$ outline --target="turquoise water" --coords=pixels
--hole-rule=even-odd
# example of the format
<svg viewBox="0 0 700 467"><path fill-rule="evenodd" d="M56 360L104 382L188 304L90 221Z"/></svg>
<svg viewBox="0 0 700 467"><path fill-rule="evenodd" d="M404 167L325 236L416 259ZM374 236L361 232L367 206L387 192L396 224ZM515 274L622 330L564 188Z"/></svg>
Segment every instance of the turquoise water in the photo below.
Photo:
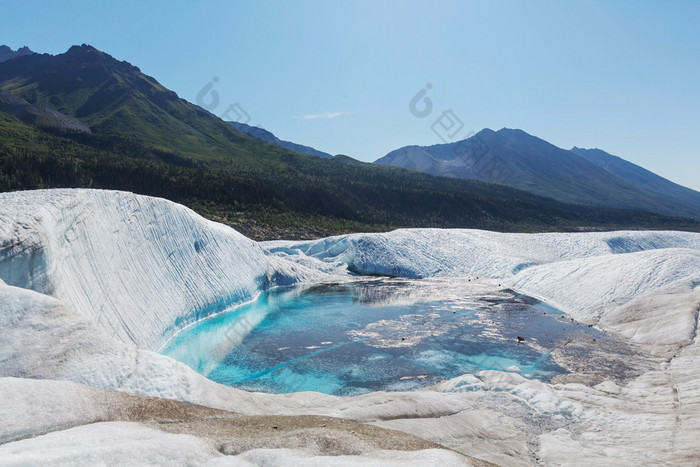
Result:
<svg viewBox="0 0 700 467"><path fill-rule="evenodd" d="M484 369L514 372L545 381L566 371L549 359L549 351L577 332L591 333L595 331L571 322L554 309L528 297L504 290L443 282L408 281L383 279L303 288L283 288L265 292L255 301L205 320L185 329L169 342L162 352L182 362L216 382L252 391L279 393L310 391L339 395L349 395L381 390L410 390L469 373L475 374Z"/></svg>

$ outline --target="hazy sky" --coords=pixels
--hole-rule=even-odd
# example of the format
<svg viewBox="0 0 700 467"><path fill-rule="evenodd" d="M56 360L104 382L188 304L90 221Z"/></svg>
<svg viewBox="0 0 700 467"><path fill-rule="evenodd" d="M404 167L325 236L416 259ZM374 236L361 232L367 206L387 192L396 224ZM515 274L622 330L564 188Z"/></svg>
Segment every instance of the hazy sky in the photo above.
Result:
<svg viewBox="0 0 700 467"><path fill-rule="evenodd" d="M564 148L597 146L689 187L700 189L700 1L439 1L208 1L41 2L5 0L0 18L0 42L15 48L25 45L38 52L61 53L74 44L88 43L120 59L129 61L186 99L196 103L198 94L209 82L220 101L215 107L211 91L199 100L219 116L237 102L241 118L274 132L277 136L334 154L342 153L371 162L392 150L410 144L430 145L442 142L430 126L449 109L464 126L453 138L459 139L483 128L519 128ZM424 88L433 110L419 118L409 111L409 101ZM425 100L418 98L416 109L425 110Z"/></svg>

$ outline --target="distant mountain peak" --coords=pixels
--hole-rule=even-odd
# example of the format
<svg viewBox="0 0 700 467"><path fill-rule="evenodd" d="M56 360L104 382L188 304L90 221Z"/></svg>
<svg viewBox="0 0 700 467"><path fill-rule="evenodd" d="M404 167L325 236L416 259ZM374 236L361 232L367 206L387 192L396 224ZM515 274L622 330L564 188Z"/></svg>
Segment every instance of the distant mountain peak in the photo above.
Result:
<svg viewBox="0 0 700 467"><path fill-rule="evenodd" d="M504 127L499 130L495 133L503 135L518 136L520 136L535 137L521 129L509 128Z"/></svg>
<svg viewBox="0 0 700 467"><path fill-rule="evenodd" d="M66 54L78 54L93 53L97 53L102 55L109 56L109 54L103 52L88 44L83 44L79 45L73 45L67 50Z"/></svg>
<svg viewBox="0 0 700 467"><path fill-rule="evenodd" d="M94 52L103 53L98 50L92 46L88 44L81 44L79 45L73 45L65 52L68 54L72 54L87 53Z"/></svg>
<svg viewBox="0 0 700 467"><path fill-rule="evenodd" d="M19 48L15 51L9 47L5 45L0 45L0 63L4 62L11 59L23 56L34 54L35 53L26 46L24 46Z"/></svg>
<svg viewBox="0 0 700 467"><path fill-rule="evenodd" d="M571 149L572 152L584 152L588 151L603 152L608 153L601 149L596 147L597 148L587 148L575 146L574 145ZM619 157L617 156L611 156L614 157Z"/></svg>
<svg viewBox="0 0 700 467"><path fill-rule="evenodd" d="M657 213L696 218L700 218L700 194L676 185L641 168L600 150L587 150L576 148L565 150L520 129L502 128L496 131L486 128L466 140L423 147L419 146L408 146L392 151L374 163L410 168L437 175L502 184L566 202L629 209L639 209Z"/></svg>
<svg viewBox="0 0 700 467"><path fill-rule="evenodd" d="M272 133L259 126L252 126L244 123L234 122L226 122L240 131L241 131L258 140L298 152L304 154L325 158L332 158L333 156L329 154L311 147L280 139Z"/></svg>
<svg viewBox="0 0 700 467"><path fill-rule="evenodd" d="M83 44L79 46L75 45L70 47L67 51L60 55L64 57L85 60L93 60L99 57L101 60L113 60L116 62L120 62L107 53L103 52L88 44Z"/></svg>
<svg viewBox="0 0 700 467"><path fill-rule="evenodd" d="M116 59L111 55L96 48L88 44L73 45L61 56L74 61L93 64L102 66L110 70L118 69L127 72L140 72L141 70L127 61Z"/></svg>

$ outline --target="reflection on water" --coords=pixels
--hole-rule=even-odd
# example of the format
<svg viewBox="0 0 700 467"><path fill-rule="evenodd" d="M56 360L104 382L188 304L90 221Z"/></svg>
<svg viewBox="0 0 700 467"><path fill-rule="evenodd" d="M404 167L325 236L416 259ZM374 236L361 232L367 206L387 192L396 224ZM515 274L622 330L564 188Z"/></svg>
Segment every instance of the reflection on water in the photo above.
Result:
<svg viewBox="0 0 700 467"><path fill-rule="evenodd" d="M214 381L248 390L281 393L310 390L339 395L357 394L377 390L410 390L469 373L475 374L484 369L516 372L526 377L547 380L567 372L551 360L550 352L582 337L605 340L605 334L573 322L556 310L526 296L465 279L417 280L376 279L336 284L277 289L262 294L256 301L210 318L182 331L164 348L163 353L183 362Z"/></svg>

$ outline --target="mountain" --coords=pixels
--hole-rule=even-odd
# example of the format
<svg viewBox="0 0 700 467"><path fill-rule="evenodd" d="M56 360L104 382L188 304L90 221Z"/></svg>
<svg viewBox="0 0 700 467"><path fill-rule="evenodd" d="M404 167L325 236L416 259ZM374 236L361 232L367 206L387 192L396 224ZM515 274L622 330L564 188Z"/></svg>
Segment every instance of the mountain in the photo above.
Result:
<svg viewBox="0 0 700 467"><path fill-rule="evenodd" d="M573 152L559 148L521 130L504 128L498 131L485 129L468 139L457 142L426 147L409 146L396 150L377 160L376 164L398 166L444 176L502 184L544 196L551 197L564 202L627 209L636 209L678 216L688 216L700 220L700 205L692 196L683 198L682 202L647 185L644 178L625 178L600 166Z"/></svg>
<svg viewBox="0 0 700 467"><path fill-rule="evenodd" d="M113 189L166 198L185 205L211 219L231 225L254 239L307 238L356 231L382 231L402 227L466 227L505 231L533 231L648 228L699 230L700 224L690 220L644 212L603 209L571 205L504 186L465 180L444 178L408 170L359 162L346 157L326 158L311 156L255 139L198 106L185 101L134 66L87 45L75 46L60 55L32 54L0 63L0 89L32 107L51 109L88 125L92 133L71 131L0 110L0 191L68 187ZM595 169L608 173L575 156Z"/></svg>
<svg viewBox="0 0 700 467"><path fill-rule="evenodd" d="M9 47L5 45L0 45L0 63L4 62L11 59L22 56L34 54L28 47L24 46L15 51Z"/></svg>
<svg viewBox="0 0 700 467"><path fill-rule="evenodd" d="M252 126L244 123L234 122L227 122L234 127L258 140L272 144L295 151L299 153L325 158L332 158L333 156L327 153L323 152L311 147L283 140L281 140L272 133L260 127Z"/></svg>
<svg viewBox="0 0 700 467"><path fill-rule="evenodd" d="M207 161L219 161L225 164L230 163L232 156L239 162L254 163L258 155L250 153L247 149L254 141L207 111L182 99L128 62L120 61L88 45L72 46L66 53L57 55L35 54L8 61L0 65L0 89L22 98L32 104L49 107L67 115L77 118L99 134L126 135L138 141L160 149L186 154L190 158Z"/></svg>
<svg viewBox="0 0 700 467"><path fill-rule="evenodd" d="M625 181L659 196L673 200L682 205L700 206L700 192L688 188L677 184L637 165L599 149L586 149L574 147L571 151L599 167L604 169Z"/></svg>

